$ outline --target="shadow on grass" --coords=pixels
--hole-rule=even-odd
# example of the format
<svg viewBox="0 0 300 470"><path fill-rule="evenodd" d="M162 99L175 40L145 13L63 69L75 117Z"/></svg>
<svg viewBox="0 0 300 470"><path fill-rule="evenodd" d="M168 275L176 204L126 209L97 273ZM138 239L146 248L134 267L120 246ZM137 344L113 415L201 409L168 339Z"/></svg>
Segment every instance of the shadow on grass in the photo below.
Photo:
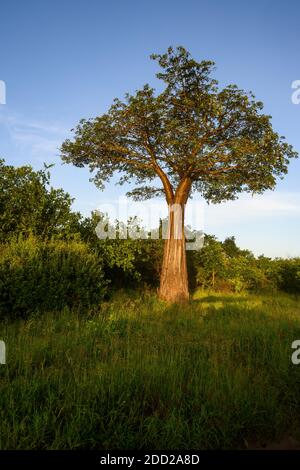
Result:
<svg viewBox="0 0 300 470"><path fill-rule="evenodd" d="M208 303L223 302L225 305L229 303L234 304L241 303L249 301L249 297L241 297L233 295L223 296L213 295L209 295L204 297L193 299L193 302L198 303Z"/></svg>

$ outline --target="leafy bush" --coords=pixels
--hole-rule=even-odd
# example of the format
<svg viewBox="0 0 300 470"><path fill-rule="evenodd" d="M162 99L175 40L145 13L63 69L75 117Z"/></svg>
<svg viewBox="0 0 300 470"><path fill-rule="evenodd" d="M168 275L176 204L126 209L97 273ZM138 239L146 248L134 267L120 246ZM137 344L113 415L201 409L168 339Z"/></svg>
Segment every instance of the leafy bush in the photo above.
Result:
<svg viewBox="0 0 300 470"><path fill-rule="evenodd" d="M163 240L139 238L136 239L131 236L131 231L141 231L145 233L144 229L137 218L129 218L126 224L117 220L114 225L105 215L94 212L92 212L90 217L85 218L82 222L80 227L82 240L88 244L100 257L103 261L103 267L106 278L110 280L111 286L115 288L145 286L145 285L156 287L159 285L159 278L163 254ZM116 237L99 239L96 234L95 230L99 222L109 231ZM121 235L127 232L127 238L123 239Z"/></svg>
<svg viewBox="0 0 300 470"><path fill-rule="evenodd" d="M291 292L298 293L300 292L300 258L293 258L291 259L284 259L276 260L278 265L279 265L280 281L279 285L281 289L287 292Z"/></svg>
<svg viewBox="0 0 300 470"><path fill-rule="evenodd" d="M0 248L0 311L2 316L15 317L26 317L29 313L39 310L60 310L65 307L82 308L88 308L98 303L106 293L106 283L103 273L101 260L84 243L72 241L68 243L59 240L46 242L31 237L27 239L13 240Z"/></svg>
<svg viewBox="0 0 300 470"><path fill-rule="evenodd" d="M81 215L72 211L71 207L73 200L63 189L55 189L50 186L50 173L47 168L35 172L30 166L15 167L5 164L4 160L0 160L0 241L4 242L10 237L22 235L27 237L30 233L43 240L50 239L54 237L64 239L74 238L79 231Z"/></svg>
<svg viewBox="0 0 300 470"><path fill-rule="evenodd" d="M206 234L204 246L199 252L194 254L194 263L196 266L196 285L203 288L212 289L216 291L226 291L241 292L247 290L257 291L264 290L272 290L280 289L297 291L297 285L299 290L299 284L297 284L297 272L300 272L300 268L299 261L295 260L276 260L262 256L255 258L253 254L248 250L242 250L236 245L234 237L228 238L222 243L213 236Z"/></svg>

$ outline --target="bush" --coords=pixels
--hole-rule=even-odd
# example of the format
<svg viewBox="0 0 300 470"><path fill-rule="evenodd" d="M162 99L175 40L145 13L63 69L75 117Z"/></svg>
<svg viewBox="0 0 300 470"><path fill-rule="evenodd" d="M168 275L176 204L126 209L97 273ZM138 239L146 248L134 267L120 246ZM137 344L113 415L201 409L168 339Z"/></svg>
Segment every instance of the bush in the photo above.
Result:
<svg viewBox="0 0 300 470"><path fill-rule="evenodd" d="M105 277L111 281L111 287L119 289L125 286L130 288L146 286L153 287L158 287L163 254L163 239L137 239L130 237L130 231L142 231L145 235L146 231L137 218L129 218L126 225L119 220L112 224L105 215L94 212L92 212L90 217L85 218L81 224L81 234L82 240L90 246L100 257L103 261L103 266ZM116 238L110 238L98 239L95 229L101 221L103 226L114 234ZM127 238L123 239L118 236L123 234L129 231Z"/></svg>
<svg viewBox="0 0 300 470"><path fill-rule="evenodd" d="M276 260L279 266L280 280L280 288L287 292L300 293L300 258L293 258L291 259L286 259Z"/></svg>
<svg viewBox="0 0 300 470"><path fill-rule="evenodd" d="M0 247L0 315L7 317L25 317L29 314L38 310L50 311L55 310L60 310L65 307L74 308L88 308L98 304L106 293L106 283L103 273L101 260L83 243L74 241L67 243L63 241L55 241L43 242L32 237L25 239L13 240L9 243Z"/></svg>
<svg viewBox="0 0 300 470"><path fill-rule="evenodd" d="M79 233L80 225L81 215L72 211L71 207L73 200L63 189L55 189L50 186L50 173L45 165L43 170L35 171L29 166L14 167L10 165L5 165L5 161L0 159L0 238L1 242L5 242L8 238L21 235L25 237L31 234L43 240L48 240L54 237L65 239L73 239L75 234Z"/></svg>

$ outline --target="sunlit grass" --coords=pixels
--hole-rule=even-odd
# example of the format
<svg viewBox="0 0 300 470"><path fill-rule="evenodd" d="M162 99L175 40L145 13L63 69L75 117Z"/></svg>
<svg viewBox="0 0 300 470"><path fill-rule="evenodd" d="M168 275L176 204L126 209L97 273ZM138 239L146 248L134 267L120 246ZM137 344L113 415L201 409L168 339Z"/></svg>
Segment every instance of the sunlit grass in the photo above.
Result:
<svg viewBox="0 0 300 470"><path fill-rule="evenodd" d="M239 295L198 292L190 303L184 306L169 306L158 301L154 296L119 292L114 298L88 315L67 311L36 316L26 321L1 324L0 338L7 342L7 365L0 366L1 381L0 404L0 445L1 449L140 448L220 448L243 447L246 441L275 439L289 432L297 437L300 420L300 367L291 363L291 341L300 338L300 302L295 298L285 295Z"/></svg>

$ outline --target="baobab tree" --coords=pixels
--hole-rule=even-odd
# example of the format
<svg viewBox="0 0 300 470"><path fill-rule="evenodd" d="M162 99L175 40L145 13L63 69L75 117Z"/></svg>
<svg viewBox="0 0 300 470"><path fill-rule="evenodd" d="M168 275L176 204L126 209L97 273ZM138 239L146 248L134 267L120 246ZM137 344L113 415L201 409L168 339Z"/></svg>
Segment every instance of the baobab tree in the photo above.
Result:
<svg viewBox="0 0 300 470"><path fill-rule="evenodd" d="M62 159L79 167L88 166L95 175L93 180L101 190L114 174L119 174L119 183L134 182L137 187L128 194L137 200L164 194L169 209L168 234L165 244L159 292L160 298L169 301L183 301L189 298L186 260L185 239L183 234L185 205L192 192L199 192L206 201L216 203L236 198L240 192L260 193L274 188L278 177L282 178L287 171L289 160L298 154L273 129L270 116L262 113L263 103L256 101L252 92L246 93L235 85L229 85L221 89L212 75L214 63L210 61L196 62L183 47L169 48L165 54L151 56L162 69L156 76L166 85L160 94L147 84L133 95L127 94L123 101L116 98L107 113L93 119L81 120L74 132L74 138L66 140L62 146Z"/></svg>

